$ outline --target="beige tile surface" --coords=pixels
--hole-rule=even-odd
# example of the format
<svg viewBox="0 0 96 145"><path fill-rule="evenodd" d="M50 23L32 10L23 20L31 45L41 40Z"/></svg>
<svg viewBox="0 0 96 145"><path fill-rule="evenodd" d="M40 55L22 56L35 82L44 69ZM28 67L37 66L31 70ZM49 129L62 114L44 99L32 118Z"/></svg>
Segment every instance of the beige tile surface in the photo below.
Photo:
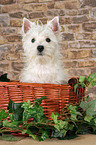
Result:
<svg viewBox="0 0 96 145"><path fill-rule="evenodd" d="M86 134L88 135L83 135L71 140L65 140L51 139L47 139L44 141L38 142L40 141L34 140L33 139L29 137L25 137L19 138L19 141L13 142L4 141L0 140L0 145L96 145L96 135Z"/></svg>

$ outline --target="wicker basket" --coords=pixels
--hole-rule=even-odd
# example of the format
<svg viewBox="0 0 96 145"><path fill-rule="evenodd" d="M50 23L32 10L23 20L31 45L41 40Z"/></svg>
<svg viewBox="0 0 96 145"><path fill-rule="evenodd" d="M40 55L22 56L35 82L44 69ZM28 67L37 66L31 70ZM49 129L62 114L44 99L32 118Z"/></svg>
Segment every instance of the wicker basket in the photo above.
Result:
<svg viewBox="0 0 96 145"><path fill-rule="evenodd" d="M61 112L61 109L65 106L70 103L74 104L79 103L82 99L84 95L84 89L77 88L77 90L75 93L73 90L73 85L71 81L69 81L69 84L64 84L60 85L54 84L38 84L30 83L12 82L0 82L0 109L7 109L8 104L9 100L9 97L12 98L10 99L16 103L19 103L24 102L30 99L31 103L32 101L33 103L34 99L46 96L48 98L44 100L43 100L41 105L44 107L44 114L48 117L50 118L51 113L54 112Z"/></svg>

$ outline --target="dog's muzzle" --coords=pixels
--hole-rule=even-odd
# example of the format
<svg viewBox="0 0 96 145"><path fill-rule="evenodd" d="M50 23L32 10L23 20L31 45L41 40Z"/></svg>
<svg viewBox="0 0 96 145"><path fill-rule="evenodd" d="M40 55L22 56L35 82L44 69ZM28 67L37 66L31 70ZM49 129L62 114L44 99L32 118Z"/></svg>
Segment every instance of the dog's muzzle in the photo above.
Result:
<svg viewBox="0 0 96 145"><path fill-rule="evenodd" d="M39 45L37 48L37 49L39 53L39 55L42 55L43 49L44 51L44 46L43 45Z"/></svg>

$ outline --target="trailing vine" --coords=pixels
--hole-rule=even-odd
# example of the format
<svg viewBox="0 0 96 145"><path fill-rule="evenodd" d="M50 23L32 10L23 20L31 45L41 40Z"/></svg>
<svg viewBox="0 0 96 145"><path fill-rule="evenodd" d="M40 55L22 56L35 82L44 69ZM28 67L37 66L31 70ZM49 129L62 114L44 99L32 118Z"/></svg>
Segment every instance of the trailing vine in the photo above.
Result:
<svg viewBox="0 0 96 145"><path fill-rule="evenodd" d="M62 114L60 114L57 112L53 113L53 111L50 117L52 119L50 120L45 116L43 112L43 107L39 104L41 104L43 99L46 99L46 97L44 97L34 100L34 102L32 104L29 99L27 102L21 103L14 103L9 97L8 111L6 112L3 108L0 112L0 139L4 139L4 136L9 133L19 133L26 134L34 139L37 139L37 137L39 141L42 141L46 139L47 138L69 139L71 138L71 139L78 136L79 134L92 133L96 134L96 113L95 109L96 99L91 101L89 101L88 96L85 99L85 101L81 101L81 102L78 106L76 105L68 104L66 107L66 111L67 113L64 112L65 108L62 109ZM87 87L90 85L92 85L94 87L96 83L96 75L95 73L91 75L90 74L87 78L85 77L79 77L79 83L74 86L74 87L76 91L76 87L80 86L83 87ZM16 140L16 138L13 139L11 134L11 140ZM61 119L61 116L65 116L63 117Z"/></svg>

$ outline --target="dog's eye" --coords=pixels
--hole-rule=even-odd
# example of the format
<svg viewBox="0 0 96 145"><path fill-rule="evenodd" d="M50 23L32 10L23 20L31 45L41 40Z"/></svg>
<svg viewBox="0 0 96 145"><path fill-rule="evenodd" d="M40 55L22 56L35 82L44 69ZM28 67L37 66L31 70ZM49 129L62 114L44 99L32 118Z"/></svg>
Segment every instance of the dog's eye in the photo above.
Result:
<svg viewBox="0 0 96 145"><path fill-rule="evenodd" d="M46 38L46 40L49 44L50 40L51 42L50 38Z"/></svg>
<svg viewBox="0 0 96 145"><path fill-rule="evenodd" d="M35 42L35 38L34 37L31 41L33 44Z"/></svg>

